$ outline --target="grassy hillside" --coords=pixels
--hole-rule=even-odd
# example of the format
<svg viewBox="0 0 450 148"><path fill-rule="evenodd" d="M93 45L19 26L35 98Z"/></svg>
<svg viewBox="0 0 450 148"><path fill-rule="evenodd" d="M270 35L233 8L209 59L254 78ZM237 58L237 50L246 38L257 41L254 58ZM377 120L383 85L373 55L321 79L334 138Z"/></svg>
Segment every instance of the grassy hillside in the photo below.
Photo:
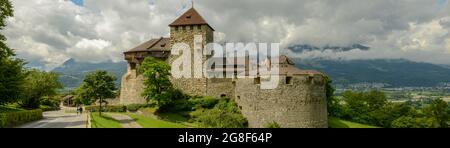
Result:
<svg viewBox="0 0 450 148"><path fill-rule="evenodd" d="M333 117L329 118L329 127L332 128L376 128L378 127L367 125L362 124L346 121L335 118L331 118Z"/></svg>

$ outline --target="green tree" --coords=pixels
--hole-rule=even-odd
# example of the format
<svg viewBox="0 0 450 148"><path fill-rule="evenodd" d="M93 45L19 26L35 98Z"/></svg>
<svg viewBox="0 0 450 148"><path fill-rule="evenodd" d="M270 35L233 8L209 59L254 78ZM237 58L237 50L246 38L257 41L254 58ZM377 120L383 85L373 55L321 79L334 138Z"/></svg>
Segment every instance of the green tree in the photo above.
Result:
<svg viewBox="0 0 450 148"><path fill-rule="evenodd" d="M81 86L74 90L74 94L75 96L74 101L75 105L81 105L79 104L88 105L92 105L94 99L91 99L91 97L86 95L90 95L84 91L88 91L84 89L83 90L83 85L81 85Z"/></svg>
<svg viewBox="0 0 450 148"><path fill-rule="evenodd" d="M346 91L341 95L343 96L343 100L345 104L344 107L344 113L343 117L344 119L361 123L361 119L360 118L369 112L368 109L367 105L364 99L364 95L365 94L351 91Z"/></svg>
<svg viewBox="0 0 450 148"><path fill-rule="evenodd" d="M172 103L175 98L171 98L171 92L174 92L172 85L170 81L170 70L171 68L169 64L161 60L155 59L157 58L147 57L142 63L139 67L139 72L142 73L145 78L144 84L145 86L142 96L145 97L148 102L153 101L157 104L158 107L163 107Z"/></svg>
<svg viewBox="0 0 450 148"><path fill-rule="evenodd" d="M7 25L6 20L8 17L12 17L13 15L13 8L10 1L8 0L0 0L0 30L3 30L6 26ZM0 34L0 58L6 58L14 55L13 51L6 45L5 40L6 42L6 37L2 34Z"/></svg>
<svg viewBox="0 0 450 148"><path fill-rule="evenodd" d="M436 127L441 128L448 128L448 123L450 120L449 108L448 103L444 101L441 99L435 99L437 100L433 100L429 106L423 109L424 112L426 116L435 120Z"/></svg>
<svg viewBox="0 0 450 148"><path fill-rule="evenodd" d="M23 66L24 62L21 60L17 59L13 60L8 58L0 58L0 105L1 105L18 101L20 98L21 93L23 89L23 86L24 80L26 76L23 70Z"/></svg>
<svg viewBox="0 0 450 148"><path fill-rule="evenodd" d="M83 82L80 87L77 95L81 96L85 99L91 99L93 103L94 102L99 101L100 108L99 110L99 114L101 117L102 109L102 104L104 101L104 99L116 97L116 93L115 93L117 89L115 85L115 82L116 78L112 75L105 71L98 71L91 73L87 74Z"/></svg>
<svg viewBox="0 0 450 148"><path fill-rule="evenodd" d="M379 124L374 124L376 119L372 112L377 112L384 107L387 103L387 99L384 93L380 91L374 90L373 91L367 92L359 92L347 91L343 93L344 107L343 106L344 113L343 118L352 121L367 124L377 125Z"/></svg>
<svg viewBox="0 0 450 148"><path fill-rule="evenodd" d="M413 117L415 113L414 112L412 108L404 103L396 104L392 103L388 103L382 107L381 108L371 112L369 114L372 118L371 117L372 120L368 123L381 127L389 128L392 127L392 122L403 116L412 117Z"/></svg>
<svg viewBox="0 0 450 148"><path fill-rule="evenodd" d="M27 72L27 76L23 85L24 88L22 94L20 103L22 107L32 109L39 108L40 103L42 98L45 97L53 96L57 94L57 89L61 89L63 85L59 83L58 78L58 74L52 72L48 72L40 71L35 69Z"/></svg>
<svg viewBox="0 0 450 148"><path fill-rule="evenodd" d="M392 122L392 128L432 128L433 126L433 119L429 118L418 118L406 116L403 116L397 119Z"/></svg>
<svg viewBox="0 0 450 148"><path fill-rule="evenodd" d="M22 88L21 85L23 83L25 76L23 71L23 67L24 63L21 59L12 59L11 56L14 56L14 52L6 45L6 37L0 32L0 105L8 103L15 102L19 99ZM6 19L13 16L13 8L9 0L0 0L0 31L4 29L6 26Z"/></svg>
<svg viewBox="0 0 450 148"><path fill-rule="evenodd" d="M373 90L365 94L364 100L367 104L368 106L368 110L373 111L382 108L388 102L385 93L382 92L377 90Z"/></svg>
<svg viewBox="0 0 450 148"><path fill-rule="evenodd" d="M329 116L337 117L341 117L342 111L342 107L338 98L334 96L335 89L332 85L332 80L330 77L326 76L325 78L326 86L327 108Z"/></svg>

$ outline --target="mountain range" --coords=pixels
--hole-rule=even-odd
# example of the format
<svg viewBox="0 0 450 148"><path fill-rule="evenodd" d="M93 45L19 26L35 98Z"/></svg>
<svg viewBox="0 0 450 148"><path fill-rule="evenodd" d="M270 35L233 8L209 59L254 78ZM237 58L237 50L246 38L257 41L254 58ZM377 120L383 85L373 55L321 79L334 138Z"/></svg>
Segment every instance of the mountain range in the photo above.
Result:
<svg viewBox="0 0 450 148"><path fill-rule="evenodd" d="M77 62L77 61L73 59L69 59L60 66L52 70L52 72L57 72L60 76L59 81L63 84L65 88L70 89L72 89L78 87L82 82L86 74L99 70L104 70L109 72L117 78L116 83L118 86L120 83L121 78L126 71L127 69L127 63L125 62L107 62L97 63Z"/></svg>
<svg viewBox="0 0 450 148"><path fill-rule="evenodd" d="M292 59L296 64L296 66L302 69L310 69L317 70L329 76L333 79L335 85L340 85L346 87L354 84L363 83L381 83L391 87L433 87L445 82L450 82L450 66L446 65L439 65L427 63L416 62L403 59L388 59L366 60L339 60L315 58L309 59ZM123 62L113 63L115 62L92 63L78 62L72 59L70 59L52 71L60 74L60 81L68 89L72 89L79 86L87 73L99 70L106 70L113 74L117 79L116 84L120 85L120 79L127 69L127 63Z"/></svg>
<svg viewBox="0 0 450 148"><path fill-rule="evenodd" d="M434 87L444 82L446 83L450 82L450 68L446 65L437 65L428 63L416 62L403 59L386 59L364 60L338 60L322 59L318 59L293 59L299 68L304 69L312 69L320 71L331 77L336 85L337 84L347 86L358 83L381 83L386 84L391 87Z"/></svg>

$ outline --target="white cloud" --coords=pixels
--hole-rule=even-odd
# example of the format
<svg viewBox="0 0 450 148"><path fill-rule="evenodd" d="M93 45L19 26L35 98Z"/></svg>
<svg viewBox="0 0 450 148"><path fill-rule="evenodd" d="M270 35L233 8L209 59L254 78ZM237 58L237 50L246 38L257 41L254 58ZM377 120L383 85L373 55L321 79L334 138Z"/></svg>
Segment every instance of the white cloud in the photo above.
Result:
<svg viewBox="0 0 450 148"><path fill-rule="evenodd" d="M66 52L69 56L78 60L83 61L99 62L111 60L116 61L120 60L118 56L116 55L120 55L120 51L116 49L113 47L111 42L100 39L95 39L91 40L87 39L82 39L82 40L75 44L75 46L67 49Z"/></svg>
<svg viewBox="0 0 450 148"><path fill-rule="evenodd" d="M445 45L446 49L446 53L449 54L450 54L450 39L449 37L446 41L446 47Z"/></svg>
<svg viewBox="0 0 450 148"><path fill-rule="evenodd" d="M220 0L196 0L196 8L217 31L217 38L223 41L256 42L281 42L284 47L296 44L327 45L338 46L358 43L371 46L372 50L368 51L354 51L343 53L325 53L331 56L339 56L351 58L406 58L411 60L450 64L449 52L450 7L448 3L442 3L420 0L348 0L344 1L300 0L244 0L240 1ZM15 8L15 17L10 19L4 34L8 37L8 45L18 50L18 55L32 62L43 64L46 69L50 69L68 58L74 58L81 61L98 62L110 60L117 61L123 60L122 52L152 38L163 36L168 36L169 32L167 25L190 6L190 1L184 0L84 0L84 6L78 6L67 0L35 0L31 1L17 0L12 0Z"/></svg>
<svg viewBox="0 0 450 148"><path fill-rule="evenodd" d="M440 47L435 47L433 46L440 45L444 45L440 43L442 43L443 39L449 36L449 31L441 26L440 21L441 20L434 20L430 22L422 24L410 23L410 29L398 35L397 34L398 46L403 50L421 50L425 51L429 50L433 50Z"/></svg>

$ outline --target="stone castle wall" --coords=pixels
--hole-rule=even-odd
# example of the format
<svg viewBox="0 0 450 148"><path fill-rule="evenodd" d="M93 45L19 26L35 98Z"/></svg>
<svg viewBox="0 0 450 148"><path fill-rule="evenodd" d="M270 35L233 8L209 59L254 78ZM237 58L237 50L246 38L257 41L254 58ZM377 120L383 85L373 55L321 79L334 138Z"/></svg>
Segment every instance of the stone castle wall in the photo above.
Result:
<svg viewBox="0 0 450 148"><path fill-rule="evenodd" d="M327 108L324 79L322 75L296 75L292 77L292 84L286 84L286 76L281 76L280 84L278 88L271 90L264 90L260 89L260 85L256 84L254 79L220 79L192 78L170 79L175 88L182 90L185 93L192 96L199 96L226 97L234 99L241 109L244 116L248 119L250 127L257 128L265 127L269 122L275 122L284 128L324 128L328 127L327 112ZM121 86L120 104L126 105L131 104L141 104L147 102L141 95L144 88L144 77L138 74L136 69L131 69L132 65L128 65L128 72L122 77ZM209 43L213 43L213 29L206 25L194 25L188 26L169 27L171 35L170 39L171 45L178 43L187 43L191 48L191 57L193 57L194 43L194 35L202 35L203 39L202 44L203 48ZM170 64L180 56L171 55L166 61ZM196 67L203 69L202 65L195 65L192 58L191 72L194 72ZM202 63L206 62L206 57L203 57Z"/></svg>
<svg viewBox="0 0 450 148"><path fill-rule="evenodd" d="M294 76L292 80L292 84L286 84L286 76L280 76L280 83L278 89L268 90L261 90L259 85L255 85L254 79L239 79L236 83L236 101L241 109L242 112L249 122L249 126L253 128L264 128L269 122L275 122L284 128L328 128L327 106L323 76L317 75L313 77L306 75L303 76Z"/></svg>
<svg viewBox="0 0 450 148"><path fill-rule="evenodd" d="M172 47L177 43L185 43L189 45L191 49L191 57L194 57L194 35L202 35L203 40L202 41L202 50L206 44L213 42L213 30L207 25L193 25L191 26L185 26L171 27L171 36L170 38ZM172 82L175 88L182 90L188 95L197 96L204 96L208 95L207 92L207 78L196 78L192 79L188 78L182 78L180 79L171 79ZM199 68L203 71L203 65L194 65L194 60L195 59L191 58L191 71L193 72L196 70L193 68ZM176 59L180 57L180 56L171 55L168 60L169 65ZM206 57L203 57L202 63L206 62ZM191 77L194 78L193 74Z"/></svg>
<svg viewBox="0 0 450 148"><path fill-rule="evenodd" d="M206 96L206 79L202 78L196 79L191 79L182 78L178 79L171 79L172 85L173 83L174 88L181 90L186 94L188 94L192 96Z"/></svg>
<svg viewBox="0 0 450 148"><path fill-rule="evenodd" d="M119 103L123 105L136 104L142 104L146 103L146 102L145 98L141 96L142 91L143 93L144 87L144 78L142 75L138 75L136 69L132 70L129 65L128 68L128 72L122 77Z"/></svg>
<svg viewBox="0 0 450 148"><path fill-rule="evenodd" d="M234 96L235 92L235 87L233 81L233 79L229 78L213 78L211 79L207 79L207 93L206 91L207 96L210 96L218 98L223 97L230 98L234 99L235 95Z"/></svg>

